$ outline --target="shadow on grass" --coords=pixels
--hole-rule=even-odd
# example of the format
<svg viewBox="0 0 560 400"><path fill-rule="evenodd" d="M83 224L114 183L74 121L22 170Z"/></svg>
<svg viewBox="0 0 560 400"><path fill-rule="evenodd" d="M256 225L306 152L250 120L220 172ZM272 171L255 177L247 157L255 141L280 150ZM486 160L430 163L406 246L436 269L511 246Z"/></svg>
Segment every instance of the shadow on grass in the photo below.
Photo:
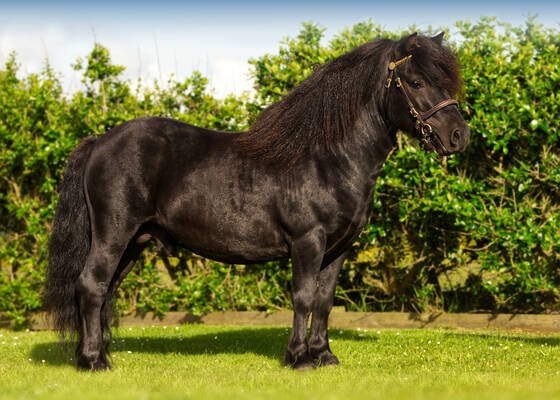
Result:
<svg viewBox="0 0 560 400"><path fill-rule="evenodd" d="M223 331L219 330L213 333L197 334L169 329L170 335L153 336L143 335L136 337L125 337L120 335L121 331L117 330L110 347L111 352L128 351L135 353L146 353L167 354L171 353L189 355L218 354L241 354L252 353L274 359L283 364L284 352L288 342L290 330L285 328L255 327L245 327L243 328ZM55 365L75 365L74 351L76 343L67 344L63 346L55 342L37 344L33 347L29 356L34 362ZM339 339L362 341L375 341L379 338L368 335L362 338L357 333L346 331L341 335L338 330L329 332L329 336L334 339Z"/></svg>
<svg viewBox="0 0 560 400"><path fill-rule="evenodd" d="M218 326L214 333L192 334L187 330L176 331L169 328L169 335L164 334L156 336L143 334L137 337L123 336L124 330L117 330L110 348L112 352L130 351L134 353L199 355L238 354L250 353L264 356L283 364L284 351L288 342L290 330L285 328L269 327L245 327L237 329L222 330ZM527 336L513 332L495 333L497 334L469 332L462 333L450 331L443 335L462 338L466 340L473 338L496 342L524 343L529 346L545 345L550 346L560 346L560 336ZM74 355L75 343L62 347L58 342L36 344L32 349L29 356L34 362L60 366L69 365L75 366L75 359ZM371 342L379 340L378 336L368 335L360 336L360 332L353 330L345 330L341 333L334 329L329 331L329 337L336 340Z"/></svg>

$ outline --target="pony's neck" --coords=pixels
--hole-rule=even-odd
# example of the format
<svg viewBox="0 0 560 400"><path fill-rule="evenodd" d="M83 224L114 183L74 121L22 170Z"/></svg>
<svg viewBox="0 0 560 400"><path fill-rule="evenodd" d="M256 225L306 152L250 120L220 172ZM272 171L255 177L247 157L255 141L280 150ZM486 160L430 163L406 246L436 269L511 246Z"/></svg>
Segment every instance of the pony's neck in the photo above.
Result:
<svg viewBox="0 0 560 400"><path fill-rule="evenodd" d="M386 124L384 119L377 108L373 106L363 109L352 130L351 134L346 139L340 148L341 156L351 165L351 169L356 178L370 181L374 181L381 172L383 166L395 143L394 136L395 132L390 131L392 128Z"/></svg>
<svg viewBox="0 0 560 400"><path fill-rule="evenodd" d="M378 177L386 160L396 143L396 130L386 117L387 92L384 86L384 71L379 70L374 72L379 85L372 91L377 94L361 109L358 117L354 123L352 132L347 139L345 147L347 153L354 158L354 162L359 164L363 176L368 178L373 181Z"/></svg>

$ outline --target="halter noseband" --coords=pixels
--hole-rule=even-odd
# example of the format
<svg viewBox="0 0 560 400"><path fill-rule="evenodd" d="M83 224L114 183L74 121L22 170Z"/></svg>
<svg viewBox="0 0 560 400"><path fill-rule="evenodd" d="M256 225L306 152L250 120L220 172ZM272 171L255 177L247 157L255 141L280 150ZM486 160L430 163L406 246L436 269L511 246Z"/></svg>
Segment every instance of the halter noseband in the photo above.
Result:
<svg viewBox="0 0 560 400"><path fill-rule="evenodd" d="M400 89L404 96L408 104L410 113L415 120L415 127L420 135L420 142L426 144L432 141L433 134L433 130L430 124L425 122L436 113L447 106L454 105L458 108L458 102L453 99L448 99L441 102L432 107L428 110L424 112L418 112L414 106L396 71L396 67L410 59L413 55L409 55L396 61L391 61L388 66L390 74L386 81L385 87L390 88L394 77L396 83L396 87ZM449 152L437 134L435 136L445 151Z"/></svg>

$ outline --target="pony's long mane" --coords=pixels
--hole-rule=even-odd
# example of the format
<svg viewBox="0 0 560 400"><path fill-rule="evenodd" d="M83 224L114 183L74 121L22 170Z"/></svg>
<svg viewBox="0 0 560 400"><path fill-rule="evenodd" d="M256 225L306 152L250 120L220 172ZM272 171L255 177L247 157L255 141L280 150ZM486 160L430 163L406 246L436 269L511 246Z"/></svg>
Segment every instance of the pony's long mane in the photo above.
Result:
<svg viewBox="0 0 560 400"><path fill-rule="evenodd" d="M291 165L315 148L330 152L349 135L364 106L383 95L384 84L388 73L387 67L389 62L397 57L396 53L403 39L399 42L386 39L378 39L360 46L321 66L282 99L263 110L249 130L236 139L236 148L246 156L278 165ZM418 50L418 63L423 65L422 71L439 82L447 84L454 94L460 86L459 67L450 51L438 45L431 46L432 42L429 38L419 36L422 42L427 41L424 48L414 49L413 60Z"/></svg>

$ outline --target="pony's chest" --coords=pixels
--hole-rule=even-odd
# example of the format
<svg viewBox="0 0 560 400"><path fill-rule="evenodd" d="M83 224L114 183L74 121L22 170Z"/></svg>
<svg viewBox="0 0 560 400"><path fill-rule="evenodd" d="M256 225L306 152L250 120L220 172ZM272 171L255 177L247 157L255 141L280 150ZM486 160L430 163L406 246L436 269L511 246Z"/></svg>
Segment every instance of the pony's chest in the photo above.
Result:
<svg viewBox="0 0 560 400"><path fill-rule="evenodd" d="M354 194L353 196L347 195L344 200L338 202L338 207L331 210L331 217L325 224L327 235L327 252L341 248L345 248L351 245L356 239L364 227L372 210L373 201L374 187L366 193L360 195Z"/></svg>

